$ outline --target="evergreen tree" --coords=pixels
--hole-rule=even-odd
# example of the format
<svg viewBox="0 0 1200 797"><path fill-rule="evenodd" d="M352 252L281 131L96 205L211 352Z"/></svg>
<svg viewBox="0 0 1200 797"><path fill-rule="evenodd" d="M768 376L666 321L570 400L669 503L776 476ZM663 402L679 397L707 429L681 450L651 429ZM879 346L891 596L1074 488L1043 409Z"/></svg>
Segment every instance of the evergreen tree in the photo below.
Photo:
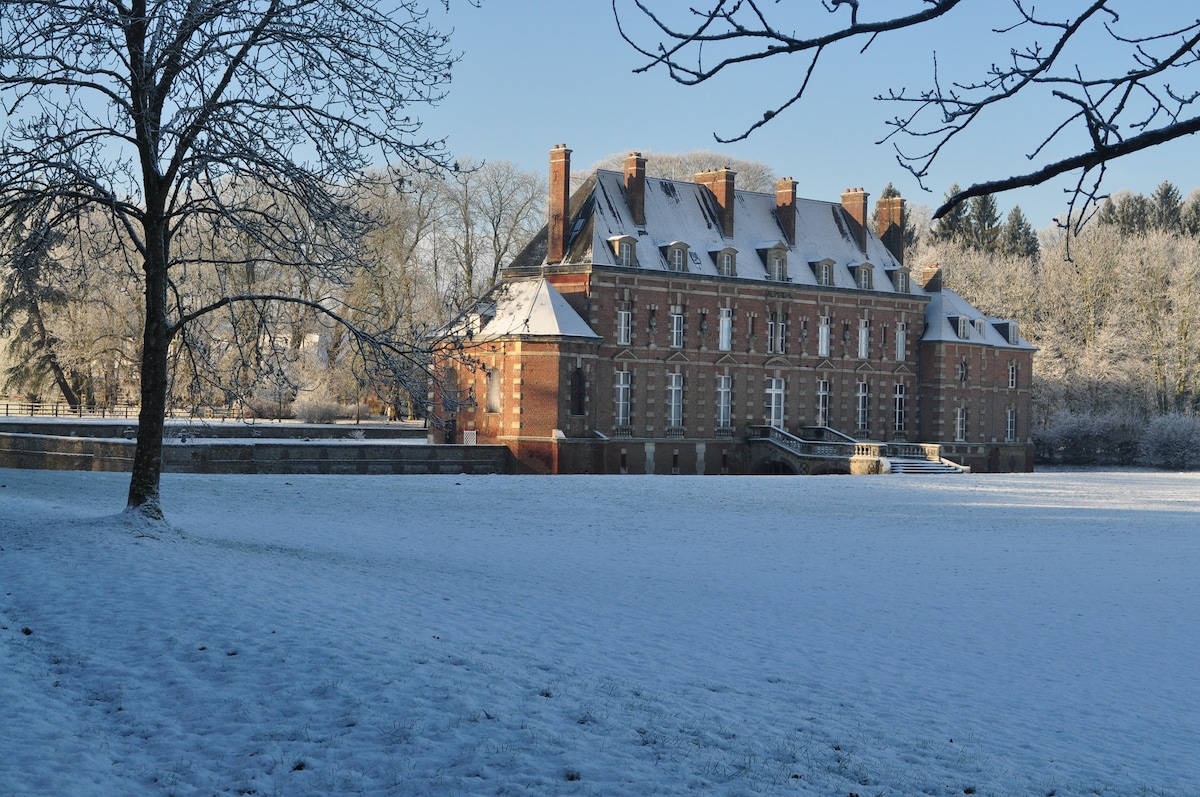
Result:
<svg viewBox="0 0 1200 797"><path fill-rule="evenodd" d="M1019 206L1015 206L1010 212L1000 232L997 248L1001 254L1023 257L1035 257L1039 251L1039 244L1037 236Z"/></svg>
<svg viewBox="0 0 1200 797"><path fill-rule="evenodd" d="M1168 181L1163 181L1156 189L1149 202L1149 226L1153 229L1174 233L1182 231L1182 198L1178 189Z"/></svg>
<svg viewBox="0 0 1200 797"><path fill-rule="evenodd" d="M968 201L958 204L952 208L936 222L931 232L931 239L936 242L963 243L968 227L968 219L972 202ZM960 186L955 182L945 196L948 198L960 192Z"/></svg>
<svg viewBox="0 0 1200 797"><path fill-rule="evenodd" d="M995 252L1001 231L1000 215L994 197L989 194L975 198L971 201L966 220L967 228L967 240L970 245L979 250L987 252Z"/></svg>

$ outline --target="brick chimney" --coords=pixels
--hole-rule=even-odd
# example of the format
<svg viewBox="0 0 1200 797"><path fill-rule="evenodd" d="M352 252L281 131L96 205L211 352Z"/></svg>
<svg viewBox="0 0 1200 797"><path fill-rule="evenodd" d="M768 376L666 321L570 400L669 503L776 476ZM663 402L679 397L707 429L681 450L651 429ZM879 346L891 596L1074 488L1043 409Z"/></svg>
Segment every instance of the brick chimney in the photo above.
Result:
<svg viewBox="0 0 1200 797"><path fill-rule="evenodd" d="M927 292L940 292L942 284L940 265L935 263L924 266L920 272L917 278L919 282Z"/></svg>
<svg viewBox="0 0 1200 797"><path fill-rule="evenodd" d="M903 266L905 249L904 236L904 221L905 203L900 196L879 199L876 205L876 233L886 247Z"/></svg>
<svg viewBox="0 0 1200 797"><path fill-rule="evenodd" d="M795 245L796 241L796 212L795 208L796 198L796 183L790 176L778 181L776 185L776 214L778 222L789 244Z"/></svg>
<svg viewBox="0 0 1200 797"><path fill-rule="evenodd" d="M723 237L728 238L734 237L734 210L735 178L736 172L727 166L715 171L709 170L696 174L694 178L695 182L708 188L714 197L719 209L719 219L721 224Z"/></svg>
<svg viewBox="0 0 1200 797"><path fill-rule="evenodd" d="M547 263L561 263L565 256L569 233L569 220L568 216L570 185L570 151L565 144L558 144L550 152L550 166L548 216L548 245L546 259Z"/></svg>
<svg viewBox="0 0 1200 797"><path fill-rule="evenodd" d="M624 162L627 203L635 225L640 227L646 225L645 207L646 159L638 152L628 154Z"/></svg>
<svg viewBox="0 0 1200 797"><path fill-rule="evenodd" d="M862 253L866 255L867 247L867 212L868 194L861 187L848 189L841 195L842 206L851 219L851 234L857 242Z"/></svg>

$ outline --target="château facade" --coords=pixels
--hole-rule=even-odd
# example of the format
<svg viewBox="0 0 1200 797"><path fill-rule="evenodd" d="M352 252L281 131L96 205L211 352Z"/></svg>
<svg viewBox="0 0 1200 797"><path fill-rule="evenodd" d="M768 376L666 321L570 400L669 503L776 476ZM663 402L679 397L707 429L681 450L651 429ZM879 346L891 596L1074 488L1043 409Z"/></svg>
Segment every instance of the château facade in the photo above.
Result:
<svg viewBox="0 0 1200 797"><path fill-rule="evenodd" d="M849 189L834 203L799 198L792 178L779 180L774 194L737 190L732 169L701 172L691 182L646 177L646 160L636 152L626 158L623 172L598 170L570 193L570 149L551 149L548 224L502 272L502 280L462 324L470 363L452 366L456 401L434 402L451 441L506 445L525 471L548 473L878 472L888 457L928 452L978 471L1031 470L1030 385L1033 349L1013 322L986 317L942 284L937 266L912 271L903 260L904 201L897 196L879 201L873 224L863 189Z"/></svg>

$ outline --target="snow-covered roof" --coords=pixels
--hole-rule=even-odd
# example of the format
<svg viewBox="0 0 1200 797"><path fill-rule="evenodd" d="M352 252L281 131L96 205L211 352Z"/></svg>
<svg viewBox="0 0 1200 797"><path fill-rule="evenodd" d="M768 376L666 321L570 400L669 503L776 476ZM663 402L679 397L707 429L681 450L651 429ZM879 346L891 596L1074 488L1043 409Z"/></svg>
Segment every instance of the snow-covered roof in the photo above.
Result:
<svg viewBox="0 0 1200 797"><path fill-rule="evenodd" d="M622 172L599 170L593 176L591 196L580 204L565 262L618 266L618 251L611 242L627 235L637 241L636 269L667 272L668 264L662 249L677 242L689 246L687 272L718 276L717 252L733 248L737 254L735 278L762 281L769 279L762 251L781 245L787 250L789 282L798 285L817 285L817 279L810 264L828 259L833 261L833 287L852 289L857 287L851 268L868 263L877 268L873 291L894 292L893 282L884 275L903 266L874 233L868 230L865 254L851 231L850 218L840 203L797 198L794 208L796 216L795 241L790 243L776 218L776 195L742 190L734 191L734 236L724 237L717 204L710 190L694 182L647 178L645 182L645 225L636 225L629 209ZM911 294L925 294L919 285L908 281Z"/></svg>
<svg viewBox="0 0 1200 797"><path fill-rule="evenodd" d="M1035 349L1033 345L1020 336L1015 321L1003 320L984 315L953 290L943 288L939 291L930 293L931 300L926 308L926 328L922 341L966 342L1012 349ZM960 319L967 319L965 324L960 323Z"/></svg>
<svg viewBox="0 0 1200 797"><path fill-rule="evenodd" d="M600 338L556 289L544 278L505 282L499 285L488 295L480 309L481 315L488 318L475 338L486 339L521 336Z"/></svg>

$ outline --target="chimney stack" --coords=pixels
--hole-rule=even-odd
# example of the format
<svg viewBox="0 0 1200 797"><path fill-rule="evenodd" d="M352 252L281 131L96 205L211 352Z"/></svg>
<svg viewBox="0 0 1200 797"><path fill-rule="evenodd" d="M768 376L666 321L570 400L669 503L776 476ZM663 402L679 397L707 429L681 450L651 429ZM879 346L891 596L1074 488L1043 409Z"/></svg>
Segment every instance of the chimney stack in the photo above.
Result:
<svg viewBox="0 0 1200 797"><path fill-rule="evenodd" d="M695 182L706 187L714 197L719 209L719 220L721 225L723 238L732 238L734 233L734 212L735 178L736 172L727 166L715 171L710 170L696 174L694 178Z"/></svg>
<svg viewBox="0 0 1200 797"><path fill-rule="evenodd" d="M569 233L568 222L568 213L570 186L570 151L565 144L558 144L550 152L550 166L548 216L548 243L546 259L547 263L561 263L565 256Z"/></svg>
<svg viewBox="0 0 1200 797"><path fill-rule="evenodd" d="M876 205L876 231L879 238L900 264L904 264L905 247L904 234L905 219L904 221L905 203L900 196L880 198Z"/></svg>
<svg viewBox="0 0 1200 797"><path fill-rule="evenodd" d="M787 244L795 245L796 241L796 183L790 176L778 181L776 185L776 214L778 222L787 240Z"/></svg>
<svg viewBox="0 0 1200 797"><path fill-rule="evenodd" d="M645 208L646 160L638 151L628 154L624 162L627 203L635 226L643 227L646 223Z"/></svg>
<svg viewBox="0 0 1200 797"><path fill-rule="evenodd" d="M848 189L841 195L842 206L850 218L851 222L851 233L857 242L861 252L865 255L867 250L867 206L869 194L860 187Z"/></svg>
<svg viewBox="0 0 1200 797"><path fill-rule="evenodd" d="M942 284L940 265L935 263L925 265L918 276L918 280L923 287L928 292L940 292Z"/></svg>

